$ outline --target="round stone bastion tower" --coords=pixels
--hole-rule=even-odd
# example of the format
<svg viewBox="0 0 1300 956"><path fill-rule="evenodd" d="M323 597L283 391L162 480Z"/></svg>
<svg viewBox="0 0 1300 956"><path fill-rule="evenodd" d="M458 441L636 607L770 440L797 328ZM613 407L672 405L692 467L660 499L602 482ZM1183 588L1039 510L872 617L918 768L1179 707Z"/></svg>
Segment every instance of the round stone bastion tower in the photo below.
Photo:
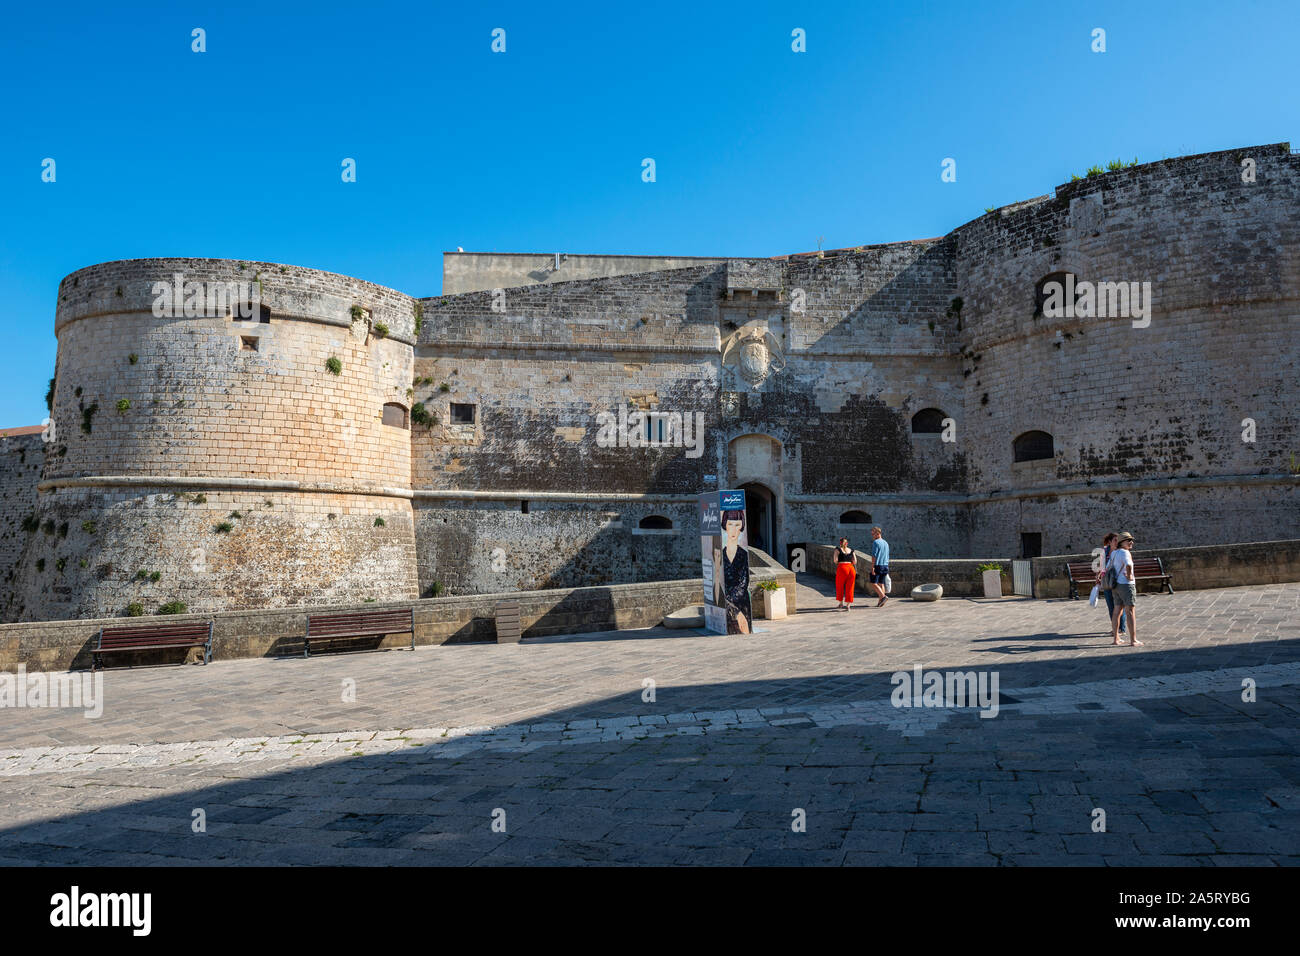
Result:
<svg viewBox="0 0 1300 956"><path fill-rule="evenodd" d="M60 284L56 323L58 349L45 463L16 584L16 602L9 619L36 620L150 614L182 602L189 612L406 599L417 596L409 437L416 301L400 292L336 274L271 263L179 258L112 261L74 272Z"/></svg>

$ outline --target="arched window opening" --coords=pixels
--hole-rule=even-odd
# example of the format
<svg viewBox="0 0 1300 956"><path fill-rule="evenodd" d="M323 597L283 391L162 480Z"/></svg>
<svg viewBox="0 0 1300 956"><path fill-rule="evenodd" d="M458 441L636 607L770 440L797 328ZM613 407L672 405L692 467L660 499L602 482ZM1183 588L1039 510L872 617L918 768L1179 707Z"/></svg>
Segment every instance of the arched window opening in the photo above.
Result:
<svg viewBox="0 0 1300 956"><path fill-rule="evenodd" d="M850 510L841 515L839 521L840 525L855 525L864 524L868 525L872 523L872 517L866 512L859 510Z"/></svg>
<svg viewBox="0 0 1300 956"><path fill-rule="evenodd" d="M382 423L391 427L404 428L409 428L409 417L407 409L399 403L385 403L382 410Z"/></svg>
<svg viewBox="0 0 1300 956"><path fill-rule="evenodd" d="M1054 441L1051 435L1042 431L1029 431L1015 438L1013 442L1013 462L1020 462L1049 459L1054 458Z"/></svg>
<svg viewBox="0 0 1300 956"><path fill-rule="evenodd" d="M639 529L654 530L671 530L673 526L671 519L661 515L650 515L641 519L638 525Z"/></svg>
<svg viewBox="0 0 1300 956"><path fill-rule="evenodd" d="M942 433L944 420L948 417L942 410L934 408L927 408L919 411L912 417L912 433L917 434L937 434Z"/></svg>
<svg viewBox="0 0 1300 956"><path fill-rule="evenodd" d="M1034 318L1045 317L1045 305L1053 309L1053 317L1060 318L1065 316L1067 292L1072 293L1077 303L1078 294L1074 275L1064 271L1052 272L1039 280L1035 287L1035 299ZM1060 313L1055 312L1059 307Z"/></svg>

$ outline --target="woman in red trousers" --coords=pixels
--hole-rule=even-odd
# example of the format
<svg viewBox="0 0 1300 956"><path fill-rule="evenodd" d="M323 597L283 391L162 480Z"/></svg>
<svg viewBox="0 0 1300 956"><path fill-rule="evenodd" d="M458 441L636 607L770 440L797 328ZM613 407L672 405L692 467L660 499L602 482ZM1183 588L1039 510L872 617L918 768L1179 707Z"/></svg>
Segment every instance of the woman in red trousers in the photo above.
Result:
<svg viewBox="0 0 1300 956"><path fill-rule="evenodd" d="M835 580L836 584L837 610L848 610L852 605L854 596L856 572L855 553L849 546L847 538L841 538L835 550L836 566L836 573Z"/></svg>

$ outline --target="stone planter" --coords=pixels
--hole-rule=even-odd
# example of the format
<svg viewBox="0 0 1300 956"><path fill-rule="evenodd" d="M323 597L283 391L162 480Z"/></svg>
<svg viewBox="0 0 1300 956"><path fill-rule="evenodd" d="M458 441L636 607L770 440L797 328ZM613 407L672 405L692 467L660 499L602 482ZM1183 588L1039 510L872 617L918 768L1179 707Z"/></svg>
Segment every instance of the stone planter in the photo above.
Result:
<svg viewBox="0 0 1300 956"><path fill-rule="evenodd" d="M911 599L915 601L928 602L938 601L943 596L943 590L942 585L935 583L933 584L925 584L914 587L910 593Z"/></svg>
<svg viewBox="0 0 1300 956"><path fill-rule="evenodd" d="M987 570L982 572L982 579L984 594L985 598L994 598L1002 596L1002 575L1000 571L996 570Z"/></svg>
<svg viewBox="0 0 1300 956"><path fill-rule="evenodd" d="M762 617L771 620L781 620L787 617L786 595L783 587L775 590L758 589L757 593L759 613Z"/></svg>

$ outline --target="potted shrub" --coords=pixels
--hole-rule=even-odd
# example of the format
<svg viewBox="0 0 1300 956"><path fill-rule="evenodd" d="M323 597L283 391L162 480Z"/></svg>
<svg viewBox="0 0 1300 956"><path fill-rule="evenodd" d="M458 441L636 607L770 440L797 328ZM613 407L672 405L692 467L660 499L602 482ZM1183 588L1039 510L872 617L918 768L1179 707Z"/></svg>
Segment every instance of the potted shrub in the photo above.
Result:
<svg viewBox="0 0 1300 956"><path fill-rule="evenodd" d="M1000 564L994 563L987 563L978 566L977 570L981 573L984 593L985 598L1002 597L1002 577L1004 573Z"/></svg>
<svg viewBox="0 0 1300 956"><path fill-rule="evenodd" d="M774 581L765 581L758 584L757 597L761 616L770 620L778 620L787 618L787 608L784 588Z"/></svg>

